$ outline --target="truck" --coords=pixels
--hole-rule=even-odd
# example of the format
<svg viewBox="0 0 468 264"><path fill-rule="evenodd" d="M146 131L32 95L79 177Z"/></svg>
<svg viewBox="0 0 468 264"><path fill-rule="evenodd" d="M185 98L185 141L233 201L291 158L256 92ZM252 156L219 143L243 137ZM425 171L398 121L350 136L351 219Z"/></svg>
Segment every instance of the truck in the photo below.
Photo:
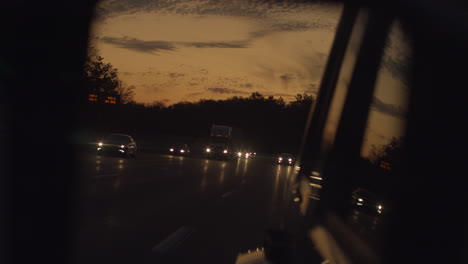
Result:
<svg viewBox="0 0 468 264"><path fill-rule="evenodd" d="M218 125L212 124L211 130L208 144L205 151L206 156L209 158L229 159L232 158L235 154L233 150L233 128L229 126Z"/></svg>

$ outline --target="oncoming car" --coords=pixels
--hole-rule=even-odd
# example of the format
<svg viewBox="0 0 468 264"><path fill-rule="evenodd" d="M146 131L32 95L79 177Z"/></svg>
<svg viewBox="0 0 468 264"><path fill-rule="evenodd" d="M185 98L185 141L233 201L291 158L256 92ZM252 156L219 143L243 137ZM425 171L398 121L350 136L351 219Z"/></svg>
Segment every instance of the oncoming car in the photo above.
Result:
<svg viewBox="0 0 468 264"><path fill-rule="evenodd" d="M169 148L169 154L174 155L188 155L190 152L190 150L187 144L182 143L179 143L175 144Z"/></svg>
<svg viewBox="0 0 468 264"><path fill-rule="evenodd" d="M98 142L97 151L98 155L103 154L118 154L122 156L129 157L135 157L137 149L137 145L133 138L129 135L123 134L111 134L106 136L102 141Z"/></svg>
<svg viewBox="0 0 468 264"><path fill-rule="evenodd" d="M285 165L293 165L294 163L293 157L292 154L287 153L283 153L279 155L278 160L278 164Z"/></svg>
<svg viewBox="0 0 468 264"><path fill-rule="evenodd" d="M245 158L247 159L255 157L256 153L247 151L238 151L240 152L236 152L238 153L236 154L238 158Z"/></svg>

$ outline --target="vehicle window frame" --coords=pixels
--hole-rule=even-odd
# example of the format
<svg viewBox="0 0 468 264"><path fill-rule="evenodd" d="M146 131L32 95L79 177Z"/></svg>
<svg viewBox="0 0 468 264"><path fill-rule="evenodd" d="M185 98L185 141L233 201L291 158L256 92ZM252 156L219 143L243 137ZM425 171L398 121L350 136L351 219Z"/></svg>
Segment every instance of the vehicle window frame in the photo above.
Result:
<svg viewBox="0 0 468 264"><path fill-rule="evenodd" d="M316 106L317 117L312 117L309 121L316 131L308 131L308 137L314 136L307 145L303 145L304 149L311 148L308 155L301 156L301 163L308 163L313 165L301 167L301 174L306 178L315 169L320 169L320 173L324 172L323 188L320 197L319 205L312 214L308 211L306 222L321 222L328 230L334 236L340 241L350 241L350 238L344 237L346 225L342 223L337 223L346 212L353 189L349 187L350 177L345 177L354 171L347 171L353 168L360 157L360 153L369 114L378 72L388 34L390 33L390 27L395 17L385 13L382 9L369 9L368 18L365 25L364 35L358 51L355 65L351 77L344 103L330 150L324 151L320 145L330 110L332 99L336 91L337 82L340 72L332 78L328 75L329 83L323 83L320 90L319 99L322 93L328 93L322 106ZM367 248L365 253L356 249L357 243L347 243L342 245L352 261L360 264L370 257L376 258L376 254ZM344 65L343 56L338 67ZM351 6L351 8L365 8L363 7ZM323 80L327 80L327 76L323 76ZM319 123L313 124L314 120ZM304 160L308 158L313 160ZM333 59L329 58L329 62Z"/></svg>

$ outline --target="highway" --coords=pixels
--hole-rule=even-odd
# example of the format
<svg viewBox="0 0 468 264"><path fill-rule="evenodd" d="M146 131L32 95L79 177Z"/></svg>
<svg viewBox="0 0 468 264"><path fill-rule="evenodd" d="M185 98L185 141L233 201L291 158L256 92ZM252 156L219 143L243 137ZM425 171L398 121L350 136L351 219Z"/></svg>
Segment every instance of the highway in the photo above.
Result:
<svg viewBox="0 0 468 264"><path fill-rule="evenodd" d="M76 233L73 237L74 247L71 263L234 263L237 253L262 246L264 231L268 228L278 228L281 224L281 207L286 183L294 174L294 167L275 164L275 157L258 157L251 159L237 159L226 161L210 160L199 157L185 157L146 153L140 153L134 158L126 158L102 156L86 153L79 156L80 177L82 184Z"/></svg>

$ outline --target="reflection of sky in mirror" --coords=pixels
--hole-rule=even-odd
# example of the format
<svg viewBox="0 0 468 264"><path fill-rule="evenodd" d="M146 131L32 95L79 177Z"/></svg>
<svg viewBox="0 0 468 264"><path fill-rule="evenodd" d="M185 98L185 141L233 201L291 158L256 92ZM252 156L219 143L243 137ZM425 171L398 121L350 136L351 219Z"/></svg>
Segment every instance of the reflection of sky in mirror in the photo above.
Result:
<svg viewBox="0 0 468 264"><path fill-rule="evenodd" d="M369 155L373 145L378 149L382 146L389 143L392 138L399 138L403 136L406 123L406 116L409 93L405 74L410 63L411 53L410 46L401 29L401 25L397 22L393 24L387 43L385 51L377 77L373 101L367 124L368 128L366 132L362 149L362 153L365 157Z"/></svg>
<svg viewBox="0 0 468 264"><path fill-rule="evenodd" d="M103 0L96 9L96 18L90 45L97 48L106 61L111 63L119 69L120 77L125 83L136 87L136 102L151 102L158 101L170 104L183 100L194 101L203 98L221 99L233 96L247 96L251 93L257 91L265 95L281 96L286 100L290 100L297 93L316 93L334 34L341 10L340 6L326 4L298 4L286 2L262 1L175 1Z"/></svg>

